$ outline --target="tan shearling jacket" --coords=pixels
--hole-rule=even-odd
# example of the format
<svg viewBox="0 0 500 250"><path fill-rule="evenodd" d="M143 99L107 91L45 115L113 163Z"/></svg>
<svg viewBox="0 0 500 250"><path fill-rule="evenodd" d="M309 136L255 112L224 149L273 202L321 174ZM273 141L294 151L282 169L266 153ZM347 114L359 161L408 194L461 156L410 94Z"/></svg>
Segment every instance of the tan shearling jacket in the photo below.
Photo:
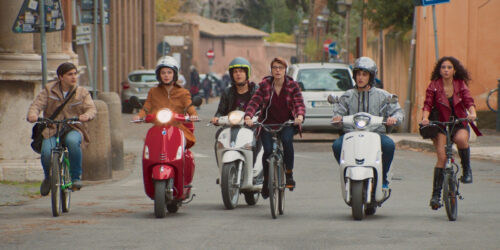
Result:
<svg viewBox="0 0 500 250"><path fill-rule="evenodd" d="M38 95L30 106L27 116L34 115L40 116L40 113L43 112L43 117L47 118L51 116L56 110L65 100L61 88L61 83L59 81L47 84L43 90ZM58 120L75 117L85 114L89 117L90 120L94 119L96 115L96 108L88 90L83 87L76 85L76 92L66 104L62 110L54 120ZM80 132L84 146L89 143L89 136L86 123L80 124L71 124L70 127ZM43 138L49 138L55 135L56 131L56 126L51 124L42 132ZM71 89L68 94L72 91Z"/></svg>

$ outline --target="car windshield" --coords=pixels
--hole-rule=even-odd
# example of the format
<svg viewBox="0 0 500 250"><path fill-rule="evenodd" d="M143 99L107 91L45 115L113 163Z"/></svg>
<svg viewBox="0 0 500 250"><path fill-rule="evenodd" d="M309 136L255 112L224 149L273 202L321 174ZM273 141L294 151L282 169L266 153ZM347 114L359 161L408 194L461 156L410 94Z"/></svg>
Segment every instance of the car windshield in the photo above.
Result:
<svg viewBox="0 0 500 250"><path fill-rule="evenodd" d="M350 75L348 70L340 68L339 69L325 68L318 68L314 69L301 69L298 74L297 80L301 86L304 91L345 91L352 88L352 84Z"/></svg>
<svg viewBox="0 0 500 250"><path fill-rule="evenodd" d="M156 76L155 74L134 74L129 77L130 81L135 82L155 82L157 81Z"/></svg>

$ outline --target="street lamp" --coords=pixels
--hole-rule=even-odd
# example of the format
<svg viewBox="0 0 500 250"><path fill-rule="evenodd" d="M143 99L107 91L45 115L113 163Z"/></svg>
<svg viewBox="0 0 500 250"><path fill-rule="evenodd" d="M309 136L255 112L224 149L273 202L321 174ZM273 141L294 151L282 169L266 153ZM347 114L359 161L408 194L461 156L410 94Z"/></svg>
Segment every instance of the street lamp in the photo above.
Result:
<svg viewBox="0 0 500 250"><path fill-rule="evenodd" d="M324 19L323 16L319 15L316 18L316 35L317 43L317 47L320 48L320 39L319 41L320 29L322 28L322 24Z"/></svg>
<svg viewBox="0 0 500 250"><path fill-rule="evenodd" d="M309 20L307 19L303 19L301 23L303 34L302 32L303 36L302 52L303 57L302 62L306 62L306 54L304 52L305 45L307 44L308 31L309 25Z"/></svg>
<svg viewBox="0 0 500 250"><path fill-rule="evenodd" d="M326 6L322 9L321 13L324 18L323 17L324 26L324 30L323 35L325 36L327 35L328 27L329 18L330 14L330 10ZM322 62L326 61L325 60L325 53L326 53L322 48Z"/></svg>
<svg viewBox="0 0 500 250"><path fill-rule="evenodd" d="M346 18L346 26L345 24L346 33L345 31L346 37L346 50L345 61L348 65L349 63L349 28L350 24L349 23L349 19L350 9L352 5L352 0L337 0L337 5L339 12L346 13L345 20Z"/></svg>
<svg viewBox="0 0 500 250"><path fill-rule="evenodd" d="M299 40L300 30L298 25L294 25L293 30L294 35L296 44L296 53L295 57L298 62L299 58Z"/></svg>

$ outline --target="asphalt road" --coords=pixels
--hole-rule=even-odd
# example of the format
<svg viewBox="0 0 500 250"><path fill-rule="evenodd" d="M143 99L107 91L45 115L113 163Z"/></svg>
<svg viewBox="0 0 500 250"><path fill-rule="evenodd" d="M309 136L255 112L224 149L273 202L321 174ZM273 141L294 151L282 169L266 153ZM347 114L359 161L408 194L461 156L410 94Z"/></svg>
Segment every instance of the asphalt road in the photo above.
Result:
<svg viewBox="0 0 500 250"><path fill-rule="evenodd" d="M500 240L500 169L497 162L473 161L474 175L474 184L461 186L461 191L465 199L459 202L459 216L457 222L449 222L443 208L435 212L428 207L431 191L434 155L426 153L398 150L395 155L391 198L375 214L360 221L353 221L350 208L344 202L340 193L338 169L331 152L331 142L324 140L301 142L295 143L295 177L298 187L292 192L287 191L285 214L274 220L270 216L269 201L260 199L256 206L247 206L242 195L239 206L233 210L225 210L221 199L220 188L215 182L218 173L213 152L214 134L217 128L205 126L215 109L215 104L203 105L199 114L204 121L197 124L196 134L198 142L193 149L196 159L196 170L193 185L196 196L192 202L181 207L177 214L167 214L166 218L158 219L154 217L153 202L144 194L140 161L142 142L149 125L145 124L129 124L132 115L123 115L126 138L125 151L137 154L132 174L122 180L84 187L81 191L73 193L70 212L57 218L52 217L50 206L50 195L18 206L0 207L0 249L233 249L468 249L499 249ZM315 137L307 134L304 139Z"/></svg>

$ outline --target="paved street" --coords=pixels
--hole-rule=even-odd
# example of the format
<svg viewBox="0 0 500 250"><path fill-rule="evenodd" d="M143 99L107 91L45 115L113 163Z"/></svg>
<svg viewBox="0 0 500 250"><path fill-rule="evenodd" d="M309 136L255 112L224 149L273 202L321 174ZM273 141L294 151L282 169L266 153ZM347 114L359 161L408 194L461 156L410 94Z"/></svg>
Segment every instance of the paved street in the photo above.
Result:
<svg viewBox="0 0 500 250"><path fill-rule="evenodd" d="M333 161L330 142L322 140L295 143L296 161L295 177L298 185L295 191L286 193L285 215L275 220L271 218L268 200L260 199L256 206L245 206L243 196L240 197L240 206L233 210L224 210L219 187L215 182L218 173L213 152L214 134L217 128L205 126L215 109L215 104L201 106L200 114L203 122L197 124L197 145L193 148L197 164L193 185L196 196L192 202L180 208L177 214L167 214L166 218L156 219L153 212L153 202L143 192L140 156L142 149L142 140L150 124L130 124L131 115L124 115L125 152L133 152L136 156L132 174L122 180L84 187L81 191L73 193L70 212L57 218L52 217L50 206L50 196L30 201L22 205L0 207L0 249L214 249L448 249L497 249L500 243L500 170L498 162L473 160L474 185L461 185L461 191L465 199L459 202L459 216L456 222L449 222L443 209L434 212L428 207L431 191L431 184L435 155L428 153L398 150L395 156L392 187L393 195L376 214L361 221L352 221L350 208L344 202L340 193L338 167Z"/></svg>

